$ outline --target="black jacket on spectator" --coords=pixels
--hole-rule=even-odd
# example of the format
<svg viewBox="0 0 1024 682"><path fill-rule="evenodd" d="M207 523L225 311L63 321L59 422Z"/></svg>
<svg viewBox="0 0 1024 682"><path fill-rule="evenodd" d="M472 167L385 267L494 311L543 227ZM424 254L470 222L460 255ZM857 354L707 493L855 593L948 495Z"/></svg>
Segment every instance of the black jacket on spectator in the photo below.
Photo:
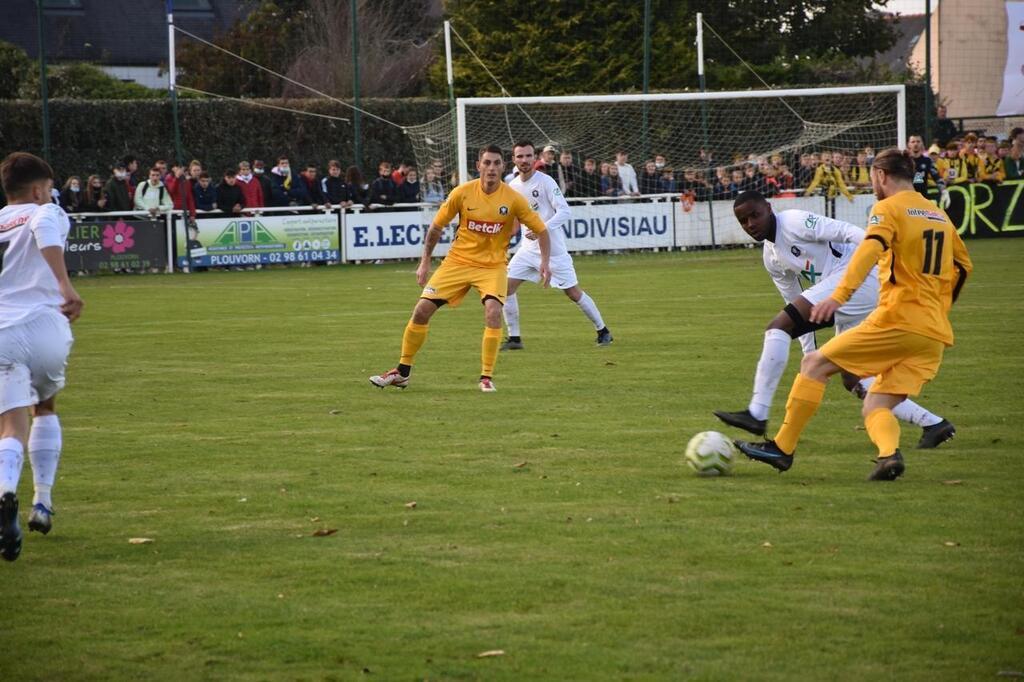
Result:
<svg viewBox="0 0 1024 682"><path fill-rule="evenodd" d="M134 206L133 198L130 194L128 185L126 181L117 180L115 177L111 177L104 186L103 190L103 194L107 199L106 211L128 211L133 210Z"/></svg>
<svg viewBox="0 0 1024 682"><path fill-rule="evenodd" d="M638 184L640 193L645 195L650 194L657 194L661 192L660 179L660 175L656 172L653 174L647 174L646 172L642 172L639 177Z"/></svg>
<svg viewBox="0 0 1024 682"><path fill-rule="evenodd" d="M938 118L935 122L935 129L933 134L940 147L944 147L955 137L959 134L955 124L950 118Z"/></svg>
<svg viewBox="0 0 1024 682"><path fill-rule="evenodd" d="M321 187L321 179L319 178L312 181L308 180L304 175L299 175L298 179L302 182L307 195L309 199L306 203L316 205L322 205L326 203Z"/></svg>
<svg viewBox="0 0 1024 682"><path fill-rule="evenodd" d="M60 205L67 213L85 212L83 207L85 202L84 191L74 192L68 189L61 192L60 199Z"/></svg>
<svg viewBox="0 0 1024 682"><path fill-rule="evenodd" d="M582 197L594 197L601 196L601 190L600 183L601 177L598 172L589 173L584 170L579 175L577 179L575 196Z"/></svg>
<svg viewBox="0 0 1024 682"><path fill-rule="evenodd" d="M347 186L350 198L354 203L358 204L369 205L370 201L368 186L358 186L351 183L347 183Z"/></svg>
<svg viewBox="0 0 1024 682"><path fill-rule="evenodd" d="M264 206L273 206L274 192L274 186L272 181L265 173L254 176L260 184L262 190Z"/></svg>
<svg viewBox="0 0 1024 682"><path fill-rule="evenodd" d="M352 200L349 192L349 188L343 177L334 177L329 175L321 179L320 183L321 187L321 193L324 198L324 203L339 204Z"/></svg>
<svg viewBox="0 0 1024 682"><path fill-rule="evenodd" d="M217 189L211 182L205 190L198 182L193 187L193 194L195 203L197 210L208 211L212 211L217 201Z"/></svg>
<svg viewBox="0 0 1024 682"><path fill-rule="evenodd" d="M389 205L395 203L397 194L397 188L391 177L386 177L378 176L373 182L370 187L370 203Z"/></svg>
<svg viewBox="0 0 1024 682"><path fill-rule="evenodd" d="M559 163L553 167L554 178L561 188L563 181L565 185L565 196L570 197L583 196L578 193L578 177L579 173L577 167L574 165L565 166Z"/></svg>
<svg viewBox="0 0 1024 682"><path fill-rule="evenodd" d="M796 184L798 188L805 188L809 186L813 180L815 173L815 168L809 167L799 166L794 176Z"/></svg>
<svg viewBox="0 0 1024 682"><path fill-rule="evenodd" d="M420 181L412 182L407 180L397 187L396 192L396 203L418 203L420 200Z"/></svg>
<svg viewBox="0 0 1024 682"><path fill-rule="evenodd" d="M232 186L225 182L221 182L218 186L216 192L216 203L219 210L227 214L231 214L234 206L237 204L244 208L245 206L245 200L241 188L236 185Z"/></svg>

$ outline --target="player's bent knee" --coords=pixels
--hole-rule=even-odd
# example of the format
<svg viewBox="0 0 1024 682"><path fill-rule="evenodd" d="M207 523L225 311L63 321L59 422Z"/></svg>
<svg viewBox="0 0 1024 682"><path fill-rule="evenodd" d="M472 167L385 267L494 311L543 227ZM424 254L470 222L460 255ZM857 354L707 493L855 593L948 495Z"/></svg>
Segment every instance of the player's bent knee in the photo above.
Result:
<svg viewBox="0 0 1024 682"><path fill-rule="evenodd" d="M863 399L864 398L862 385L860 383L860 378L846 372L842 372L842 379L844 387L859 398Z"/></svg>
<svg viewBox="0 0 1024 682"><path fill-rule="evenodd" d="M792 333L795 326L791 317L784 311L782 311L773 318L766 327L764 331L767 331L775 329L783 331L790 335L793 339L797 337Z"/></svg>
<svg viewBox="0 0 1024 682"><path fill-rule="evenodd" d="M420 298L413 310L412 321L416 324L427 324L435 312L447 302L443 300Z"/></svg>
<svg viewBox="0 0 1024 682"><path fill-rule="evenodd" d="M33 409L33 416L38 417L47 416L56 414L55 403L55 396L51 396L50 398L40 401Z"/></svg>
<svg viewBox="0 0 1024 682"><path fill-rule="evenodd" d="M834 326L834 318L830 319L823 323L812 323L806 318L804 313L795 305L791 303L786 305L781 313L773 320L773 324L782 317L788 318L789 326L787 327L783 326L775 327L787 331L794 340L805 334L829 327Z"/></svg>

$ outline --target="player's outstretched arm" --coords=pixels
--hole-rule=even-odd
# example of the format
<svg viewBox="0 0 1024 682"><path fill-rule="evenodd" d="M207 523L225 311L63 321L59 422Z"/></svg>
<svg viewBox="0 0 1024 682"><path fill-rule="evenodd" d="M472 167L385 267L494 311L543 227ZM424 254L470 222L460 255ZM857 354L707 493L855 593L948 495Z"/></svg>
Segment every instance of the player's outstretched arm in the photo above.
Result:
<svg viewBox="0 0 1024 682"><path fill-rule="evenodd" d="M882 254L887 247L881 239L875 238L868 238L860 243L850 261L843 277L830 298L826 299L812 308L810 321L814 323L820 323L830 319L841 306L847 302L852 295L863 282Z"/></svg>
<svg viewBox="0 0 1024 682"><path fill-rule="evenodd" d="M953 238L953 256L954 268L957 273L957 280L954 285L952 296L953 301L956 301L969 275L973 269L973 264L970 258L965 245L962 239L958 233L954 231L952 234Z"/></svg>
<svg viewBox="0 0 1024 682"><path fill-rule="evenodd" d="M80 316L84 303L72 285L65 265L63 248L59 246L49 246L39 250L58 282L59 289L64 301L61 307L61 311L72 323Z"/></svg>
<svg viewBox="0 0 1024 682"><path fill-rule="evenodd" d="M418 286L425 286L429 278L431 261L433 252L440 239L442 233L443 227L432 224L424 239L424 248L420 263L416 271Z"/></svg>

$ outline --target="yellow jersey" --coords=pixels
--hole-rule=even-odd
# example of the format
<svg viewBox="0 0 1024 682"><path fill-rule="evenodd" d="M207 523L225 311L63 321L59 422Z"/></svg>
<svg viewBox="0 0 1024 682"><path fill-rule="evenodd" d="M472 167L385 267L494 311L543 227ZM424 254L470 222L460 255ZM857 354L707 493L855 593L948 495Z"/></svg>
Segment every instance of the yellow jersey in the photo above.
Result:
<svg viewBox="0 0 1024 682"><path fill-rule="evenodd" d="M459 225L446 259L461 265L490 268L504 267L507 262L507 248L518 227L517 220L536 234L544 232L546 228L540 216L533 211L524 197L501 181L496 191L489 194L483 191L480 179L461 184L451 192L438 211L433 221L434 225L444 227L458 214Z"/></svg>
<svg viewBox="0 0 1024 682"><path fill-rule="evenodd" d="M963 242L947 215L932 202L914 190L905 190L874 204L862 244L864 249L876 249L879 242L883 251L877 262L881 286L878 305L867 319L880 327L903 330L935 339L947 345L953 345L953 334L947 313L973 266ZM844 278L835 291L835 299L844 303L853 292L849 285L860 283L873 263L864 264L855 252Z"/></svg>

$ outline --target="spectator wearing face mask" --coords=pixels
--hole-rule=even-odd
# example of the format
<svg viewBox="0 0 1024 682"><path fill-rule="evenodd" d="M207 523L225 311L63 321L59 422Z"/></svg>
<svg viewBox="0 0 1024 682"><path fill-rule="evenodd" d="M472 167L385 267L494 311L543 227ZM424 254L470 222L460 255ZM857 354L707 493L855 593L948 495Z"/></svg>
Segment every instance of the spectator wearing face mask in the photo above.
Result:
<svg viewBox="0 0 1024 682"><path fill-rule="evenodd" d="M138 185L139 180L136 175L139 165L138 158L130 154L123 157L122 164L126 172L126 178L128 182L130 195L133 195Z"/></svg>
<svg viewBox="0 0 1024 682"><path fill-rule="evenodd" d="M268 206L272 205L273 197L273 184L270 178L266 175L264 161L259 159L255 159L252 164L252 172L254 177L260 184L263 199L262 206Z"/></svg>
<svg viewBox="0 0 1024 682"><path fill-rule="evenodd" d="M80 177L76 176L70 176L64 185L60 193L60 205L67 213L75 213L83 211L84 197L82 190Z"/></svg>
<svg viewBox="0 0 1024 682"><path fill-rule="evenodd" d="M133 211L133 195L128 182L128 174L124 164L119 162L112 168L113 174L104 186L103 195L107 198L107 211Z"/></svg>
<svg viewBox="0 0 1024 682"><path fill-rule="evenodd" d="M282 156L277 159L277 165L270 171L270 178L272 185L272 192L271 205L279 207L284 206L288 206L292 202L293 192L297 184L302 181L293 177L288 157Z"/></svg>
<svg viewBox="0 0 1024 682"><path fill-rule="evenodd" d="M390 205L395 203L397 189L392 176L391 163L386 161L381 161L378 167L378 176L373 182L370 188L370 198L372 203L386 205Z"/></svg>
<svg viewBox="0 0 1024 682"><path fill-rule="evenodd" d="M255 208L265 206L262 187L257 177L253 175L249 162L245 160L239 161L236 179L245 200L245 206L249 208Z"/></svg>
<svg viewBox="0 0 1024 682"><path fill-rule="evenodd" d="M103 194L104 183L99 175L90 175L85 185L83 192L83 202L81 208L81 212L92 213L102 212L106 210L107 200Z"/></svg>
<svg viewBox="0 0 1024 682"><path fill-rule="evenodd" d="M420 202L420 185L418 173L418 169L413 166L409 166L406 170L405 180L397 189L397 203L416 203Z"/></svg>

